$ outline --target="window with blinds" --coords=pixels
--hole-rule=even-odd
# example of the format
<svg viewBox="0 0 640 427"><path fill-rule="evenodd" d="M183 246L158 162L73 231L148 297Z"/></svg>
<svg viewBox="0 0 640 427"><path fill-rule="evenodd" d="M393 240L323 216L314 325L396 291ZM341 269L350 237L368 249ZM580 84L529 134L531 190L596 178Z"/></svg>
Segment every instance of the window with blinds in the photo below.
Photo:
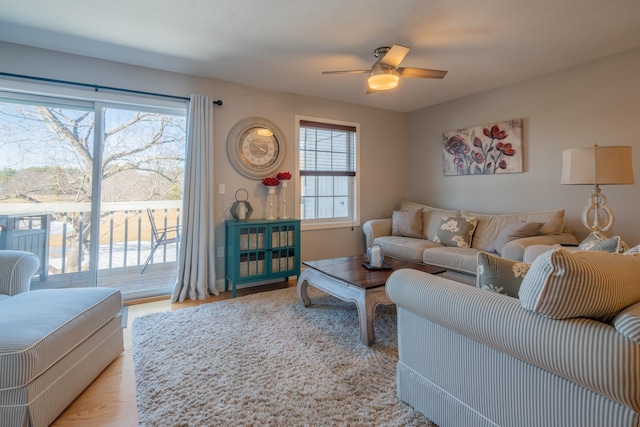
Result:
<svg viewBox="0 0 640 427"><path fill-rule="evenodd" d="M299 172L301 180L300 201L300 218L308 223L329 224L344 222L350 225L356 220L357 168L357 149L358 127L354 124L334 123L311 120L299 120Z"/></svg>

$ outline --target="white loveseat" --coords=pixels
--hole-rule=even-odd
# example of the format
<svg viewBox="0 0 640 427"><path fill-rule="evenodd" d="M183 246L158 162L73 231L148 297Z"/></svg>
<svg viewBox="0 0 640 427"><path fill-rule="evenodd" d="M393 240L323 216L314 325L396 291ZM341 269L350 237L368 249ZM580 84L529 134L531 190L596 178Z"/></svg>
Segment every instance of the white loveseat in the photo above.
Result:
<svg viewBox="0 0 640 427"><path fill-rule="evenodd" d="M407 269L394 272L387 282L386 291L397 307L398 342L397 387L398 397L421 412L441 427L605 427L636 427L640 425L640 286L640 255L631 256L594 251L576 252L556 248L537 257L521 285L519 299L414 270Z"/></svg>
<svg viewBox="0 0 640 427"><path fill-rule="evenodd" d="M565 214L563 209L525 213L503 214L491 214L435 208L409 201L403 201L398 212L422 210L422 237L410 237L406 235L393 235L394 225L392 218L369 220L363 226L367 248L373 244L380 244L385 255L397 258L439 266L457 274L447 276L460 279L458 274L474 277L477 271L477 253L483 251L490 251L492 244L498 239L505 228L518 222L537 222L543 224L537 235L510 240L500 248L500 255L507 259L522 260L526 247L533 245L578 244L577 240L570 230L564 226ZM434 242L434 237L442 223L442 217L454 217L475 218L477 222L471 238L470 247L448 246Z"/></svg>
<svg viewBox="0 0 640 427"><path fill-rule="evenodd" d="M0 426L15 427L47 427L123 350L123 334L121 320L122 297L118 289L97 288L54 289L30 291L30 280L38 269L39 259L33 254L21 251L0 250Z"/></svg>

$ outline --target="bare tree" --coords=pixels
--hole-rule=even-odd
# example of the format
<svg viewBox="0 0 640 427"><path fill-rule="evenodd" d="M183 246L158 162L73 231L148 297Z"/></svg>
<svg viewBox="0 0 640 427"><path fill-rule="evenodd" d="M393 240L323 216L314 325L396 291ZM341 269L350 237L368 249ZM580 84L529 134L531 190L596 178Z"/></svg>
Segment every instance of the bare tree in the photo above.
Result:
<svg viewBox="0 0 640 427"><path fill-rule="evenodd" d="M101 201L163 200L169 198L181 199L184 156L185 118L180 116L150 112L119 110L108 110L105 116L105 128L102 137L102 159L99 164L94 161L94 146L95 118L93 109L61 108L57 106L0 103L0 153L10 153L4 160L0 154L0 201L17 199L33 203L54 202L91 202L94 167L101 168ZM65 267L67 271L77 271L88 268L81 260L90 240L89 212L67 214L55 213L54 218L72 225L67 237L68 256Z"/></svg>

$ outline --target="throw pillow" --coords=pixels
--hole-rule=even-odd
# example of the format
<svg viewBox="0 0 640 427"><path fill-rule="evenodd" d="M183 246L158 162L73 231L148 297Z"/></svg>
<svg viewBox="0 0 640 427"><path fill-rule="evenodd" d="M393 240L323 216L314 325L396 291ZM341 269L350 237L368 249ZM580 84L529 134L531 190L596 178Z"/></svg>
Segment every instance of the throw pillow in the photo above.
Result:
<svg viewBox="0 0 640 427"><path fill-rule="evenodd" d="M481 252L477 254L478 267L476 281L476 286L483 289L518 298L518 291L525 276L531 265L520 261L509 260L486 253Z"/></svg>
<svg viewBox="0 0 640 427"><path fill-rule="evenodd" d="M554 319L585 317L607 322L623 309L640 301L640 286L636 285L640 273L640 257L624 256L618 254L599 251L580 251L572 252L559 248L542 254L533 262L520 287L519 295L523 308Z"/></svg>
<svg viewBox="0 0 640 427"><path fill-rule="evenodd" d="M544 223L536 222L517 222L506 225L497 238L491 243L487 249L487 251L501 254L505 244L513 240L521 238L536 236L539 234Z"/></svg>
<svg viewBox="0 0 640 427"><path fill-rule="evenodd" d="M392 235L397 236L423 238L423 226L422 222L423 214L421 209L417 210L413 210L393 211L392 218Z"/></svg>
<svg viewBox="0 0 640 427"><path fill-rule="evenodd" d="M622 254L624 255L640 255L640 245L638 245L634 247L629 249Z"/></svg>
<svg viewBox="0 0 640 427"><path fill-rule="evenodd" d="M477 224L477 219L472 217L457 217L443 216L437 231L432 242L447 246L471 248L472 237Z"/></svg>
<svg viewBox="0 0 640 427"><path fill-rule="evenodd" d="M617 331L633 341L637 344L640 344L640 305L635 304L620 312L615 318L612 323Z"/></svg>
<svg viewBox="0 0 640 427"><path fill-rule="evenodd" d="M621 253L628 249L627 245L623 242L619 236L608 238L603 232L593 231L582 241L578 247L579 250L593 250L609 252Z"/></svg>

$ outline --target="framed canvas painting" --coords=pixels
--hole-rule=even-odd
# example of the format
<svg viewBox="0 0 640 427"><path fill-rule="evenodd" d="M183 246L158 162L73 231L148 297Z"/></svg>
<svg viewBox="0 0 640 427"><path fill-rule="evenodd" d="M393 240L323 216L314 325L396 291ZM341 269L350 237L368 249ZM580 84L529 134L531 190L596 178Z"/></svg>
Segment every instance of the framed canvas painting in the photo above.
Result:
<svg viewBox="0 0 640 427"><path fill-rule="evenodd" d="M507 120L459 130L448 131L443 134L444 175L467 175L517 173L522 173L522 119Z"/></svg>

